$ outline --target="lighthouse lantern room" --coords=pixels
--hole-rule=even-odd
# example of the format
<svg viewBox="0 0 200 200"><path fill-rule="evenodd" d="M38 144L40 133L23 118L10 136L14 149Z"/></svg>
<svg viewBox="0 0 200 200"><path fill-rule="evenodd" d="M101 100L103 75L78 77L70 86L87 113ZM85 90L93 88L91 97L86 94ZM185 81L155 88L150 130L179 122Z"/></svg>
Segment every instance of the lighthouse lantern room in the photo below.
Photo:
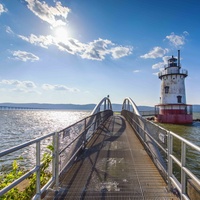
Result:
<svg viewBox="0 0 200 200"><path fill-rule="evenodd" d="M165 123L184 124L188 124L192 123L193 120L192 115L192 105L188 105L186 104L185 83L185 79L188 75L188 74L187 70L181 69L180 60L180 50L178 50L178 59L177 59L172 56L168 61L168 63L164 70L159 73L158 76L160 80L161 78L161 91L160 104L159 104L155 106L156 114L156 121L158 122Z"/></svg>

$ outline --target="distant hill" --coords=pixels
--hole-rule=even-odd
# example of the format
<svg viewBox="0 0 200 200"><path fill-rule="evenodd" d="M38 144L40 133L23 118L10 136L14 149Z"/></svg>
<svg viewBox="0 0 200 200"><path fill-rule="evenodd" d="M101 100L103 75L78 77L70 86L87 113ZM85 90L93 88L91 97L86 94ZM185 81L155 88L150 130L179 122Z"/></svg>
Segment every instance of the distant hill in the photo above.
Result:
<svg viewBox="0 0 200 200"><path fill-rule="evenodd" d="M75 110L91 110L91 111L95 108L96 104L62 104L58 104L36 103L0 103L0 106L17 107L25 108L42 109L58 109ZM154 107L148 106L138 106L139 111L150 111L154 110ZM112 104L112 107L114 111L121 111L122 107L122 104ZM193 105L193 112L200 112L200 105Z"/></svg>
<svg viewBox="0 0 200 200"><path fill-rule="evenodd" d="M45 104L33 103L0 103L0 106L17 107L25 108L42 109L59 109L76 110L93 110L96 105L94 104L78 105L80 104L49 104L43 103Z"/></svg>
<svg viewBox="0 0 200 200"><path fill-rule="evenodd" d="M0 103L0 106L14 107L19 108L25 108L42 109L59 109L76 110L93 110L95 108L96 104L87 104L83 105L79 104L51 104L41 103L43 104L37 103ZM141 111L147 111L155 109L153 108L155 107L143 106L138 106L138 109ZM122 104L112 104L112 107L114 111L121 111L122 107Z"/></svg>

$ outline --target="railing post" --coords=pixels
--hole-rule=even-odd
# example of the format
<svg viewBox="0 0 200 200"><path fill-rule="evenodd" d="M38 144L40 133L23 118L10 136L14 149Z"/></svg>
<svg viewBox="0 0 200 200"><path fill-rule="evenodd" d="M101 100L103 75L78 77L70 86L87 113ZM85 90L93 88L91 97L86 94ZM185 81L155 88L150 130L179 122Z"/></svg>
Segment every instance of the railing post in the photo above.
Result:
<svg viewBox="0 0 200 200"><path fill-rule="evenodd" d="M41 193L40 188L41 190L40 179L40 173L41 169L40 162L40 142L39 140L36 144L36 167L38 168L36 172L36 195L38 196L37 200L38 199L40 200L41 198Z"/></svg>
<svg viewBox="0 0 200 200"><path fill-rule="evenodd" d="M183 171L183 167L185 167L186 161L186 145L182 140L181 147L181 186L182 194L185 194L186 192L186 174L184 170Z"/></svg>
<svg viewBox="0 0 200 200"><path fill-rule="evenodd" d="M171 182L170 178L172 175L173 165L171 156L173 149L173 137L170 133L170 131L168 131L167 134L168 138L166 139L168 139L167 143L168 153L167 151L168 163L168 178L167 176L168 180L168 189L170 192L172 185L171 187Z"/></svg>
<svg viewBox="0 0 200 200"><path fill-rule="evenodd" d="M93 123L92 121L93 125L93 130L91 131L95 132L94 131L98 125L97 122L98 124L97 118L98 120L97 114L96 114L93 119Z"/></svg>
<svg viewBox="0 0 200 200"><path fill-rule="evenodd" d="M83 148L85 148L86 140L87 140L86 135L86 127L87 129L86 125L87 127L86 123L87 117L84 121L84 129L83 142Z"/></svg>
<svg viewBox="0 0 200 200"><path fill-rule="evenodd" d="M145 145L147 142L147 133L146 135L147 128L146 121L143 121L140 119L142 121L143 125L143 130L142 130L144 133L144 139L143 137L144 141ZM141 122L140 123L141 125Z"/></svg>
<svg viewBox="0 0 200 200"><path fill-rule="evenodd" d="M59 134L60 133L56 132L53 138L54 142L53 146L54 144L54 169L55 185L55 189L57 189L59 185Z"/></svg>
<svg viewBox="0 0 200 200"><path fill-rule="evenodd" d="M55 182L56 178L56 166L55 168L56 164L56 144L55 146L56 140L56 133L54 133L53 138L53 149L52 164L52 174Z"/></svg>
<svg viewBox="0 0 200 200"><path fill-rule="evenodd" d="M127 104L128 108L127 108L129 112L130 110L130 102L128 100L128 106Z"/></svg>

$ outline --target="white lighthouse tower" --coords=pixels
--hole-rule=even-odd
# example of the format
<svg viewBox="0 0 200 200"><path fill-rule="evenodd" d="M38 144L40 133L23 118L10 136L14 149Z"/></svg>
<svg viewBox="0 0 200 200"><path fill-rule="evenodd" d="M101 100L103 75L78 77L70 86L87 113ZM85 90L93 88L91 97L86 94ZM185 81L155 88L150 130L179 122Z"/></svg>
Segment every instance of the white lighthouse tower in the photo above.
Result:
<svg viewBox="0 0 200 200"><path fill-rule="evenodd" d="M156 110L156 121L163 123L187 124L188 124L192 123L193 119L192 118L192 105L188 105L186 104L185 83L185 79L188 75L188 74L187 70L181 69L180 60L180 50L178 50L178 59L174 58L173 56L168 60L168 64L163 71L161 71L158 75L159 79L161 79L161 91L160 104L159 104L155 106Z"/></svg>

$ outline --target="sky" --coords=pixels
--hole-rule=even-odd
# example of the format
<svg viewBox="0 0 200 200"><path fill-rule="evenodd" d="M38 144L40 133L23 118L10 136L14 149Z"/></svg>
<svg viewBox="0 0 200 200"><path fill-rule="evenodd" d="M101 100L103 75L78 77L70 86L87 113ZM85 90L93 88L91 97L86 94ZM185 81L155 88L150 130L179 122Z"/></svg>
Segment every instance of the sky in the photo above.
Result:
<svg viewBox="0 0 200 200"><path fill-rule="evenodd" d="M180 48L182 69L188 70L188 76L185 80L186 92L186 100L188 104L200 104L200 4L200 0L184 0L180 1L170 0L162 1L156 0L44 0L0 0L0 103L6 102L21 103L47 103L80 104L97 103L108 94L112 103L122 103L125 97L130 97L138 105L153 106L159 103L161 81L158 77L158 72L162 71L170 56L177 57L177 52Z"/></svg>

